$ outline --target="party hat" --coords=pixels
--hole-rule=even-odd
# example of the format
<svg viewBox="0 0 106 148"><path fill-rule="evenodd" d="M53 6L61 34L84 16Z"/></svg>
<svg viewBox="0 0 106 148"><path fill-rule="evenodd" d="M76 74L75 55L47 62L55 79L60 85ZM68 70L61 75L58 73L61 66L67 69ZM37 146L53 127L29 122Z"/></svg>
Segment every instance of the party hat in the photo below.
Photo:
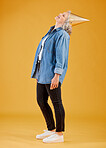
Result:
<svg viewBox="0 0 106 148"><path fill-rule="evenodd" d="M73 13L70 13L70 16L69 21L72 26L74 26L88 21L91 21L80 16Z"/></svg>

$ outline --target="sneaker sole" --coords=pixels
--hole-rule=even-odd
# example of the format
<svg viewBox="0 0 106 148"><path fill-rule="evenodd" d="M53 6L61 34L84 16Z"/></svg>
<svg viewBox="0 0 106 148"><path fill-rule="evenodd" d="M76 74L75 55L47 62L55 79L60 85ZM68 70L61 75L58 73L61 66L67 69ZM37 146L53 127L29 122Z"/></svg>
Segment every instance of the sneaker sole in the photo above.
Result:
<svg viewBox="0 0 106 148"><path fill-rule="evenodd" d="M56 141L43 141L43 143L57 143L64 142L64 140L60 140Z"/></svg>

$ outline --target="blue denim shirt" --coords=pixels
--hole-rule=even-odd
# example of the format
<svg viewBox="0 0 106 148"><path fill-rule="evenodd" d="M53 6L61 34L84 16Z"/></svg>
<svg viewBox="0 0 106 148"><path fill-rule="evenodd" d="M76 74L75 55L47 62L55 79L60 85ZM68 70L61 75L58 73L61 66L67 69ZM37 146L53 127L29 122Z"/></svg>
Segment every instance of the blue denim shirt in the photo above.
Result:
<svg viewBox="0 0 106 148"><path fill-rule="evenodd" d="M55 73L56 73L60 74L59 79L60 83L61 81L61 86L65 77L68 66L68 61L69 49L70 37L68 33L61 27L59 27L53 30L51 33L49 32L56 26L54 25L52 26L51 26L48 32L42 38L38 46L36 51L34 60L31 74L31 78L36 78L38 79L38 83L46 84L50 84L51 83L51 79L54 77ZM35 74L35 70L37 63L38 54L40 53L41 45L43 38L47 36L50 33L50 35L49 36L46 40L43 48L42 57L40 65L40 69L39 72L37 71L36 70L37 74Z"/></svg>

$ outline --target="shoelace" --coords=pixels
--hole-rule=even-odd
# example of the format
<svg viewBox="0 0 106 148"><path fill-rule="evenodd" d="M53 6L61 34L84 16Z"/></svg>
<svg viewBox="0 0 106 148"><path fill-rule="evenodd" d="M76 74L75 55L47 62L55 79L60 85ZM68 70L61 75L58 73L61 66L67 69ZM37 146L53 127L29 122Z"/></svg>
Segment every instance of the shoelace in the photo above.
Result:
<svg viewBox="0 0 106 148"><path fill-rule="evenodd" d="M53 138L54 136L58 136L58 134L54 133L54 134L46 138L50 139L48 138Z"/></svg>

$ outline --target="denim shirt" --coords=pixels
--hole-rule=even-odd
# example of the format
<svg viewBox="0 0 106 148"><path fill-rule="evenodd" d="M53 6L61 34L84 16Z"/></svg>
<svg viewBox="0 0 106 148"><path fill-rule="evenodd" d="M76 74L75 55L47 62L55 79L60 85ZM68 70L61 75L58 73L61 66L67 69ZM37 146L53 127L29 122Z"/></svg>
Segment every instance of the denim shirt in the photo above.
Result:
<svg viewBox="0 0 106 148"><path fill-rule="evenodd" d="M51 79L54 77L55 73L56 73L60 74L59 79L60 83L61 81L61 86L65 77L68 66L68 61L69 49L70 37L68 33L61 27L59 27L55 29L51 32L51 30L56 26L54 25L52 26L51 26L49 30L42 38L37 48L34 59L31 75L31 79L32 78L38 79L38 83L46 84L50 84L51 83ZM38 73L38 69L35 73L35 71L37 63L38 54L40 53L41 46L43 38L47 36L48 35L49 33L49 35L45 42L43 49L41 62L40 63L40 68Z"/></svg>

